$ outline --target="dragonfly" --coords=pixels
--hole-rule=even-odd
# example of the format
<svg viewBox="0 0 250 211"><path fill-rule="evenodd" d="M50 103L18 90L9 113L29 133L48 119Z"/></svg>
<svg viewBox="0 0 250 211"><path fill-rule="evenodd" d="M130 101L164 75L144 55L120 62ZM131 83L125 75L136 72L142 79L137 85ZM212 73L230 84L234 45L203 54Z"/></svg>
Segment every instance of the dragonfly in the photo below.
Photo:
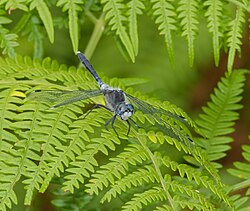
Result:
<svg viewBox="0 0 250 211"><path fill-rule="evenodd" d="M109 86L109 85L103 82L93 67L84 55L84 54L79 51L78 50L77 55L80 61L83 65L90 73L98 84L99 89L91 90L77 90L73 91L59 90L39 90L31 92L28 97L33 100L39 101L60 102L50 108L55 108L59 107L79 101L101 95L104 95L105 105L101 104L96 104L85 114L84 119L94 109L99 107L107 110L113 113L113 115L105 124L106 129L110 122L112 128L118 137L118 133L115 128L114 125L116 118L118 117L122 120L127 122L128 128L127 135L129 135L131 127L131 122L139 127L136 123L132 118L135 111L135 108L142 111L144 113L150 114L154 116L160 124L168 126L163 129L168 131L172 136L176 137L177 135L176 129L165 121L155 114L161 114L186 124L186 119L183 117L163 109L159 107L154 106L131 95L118 88Z"/></svg>

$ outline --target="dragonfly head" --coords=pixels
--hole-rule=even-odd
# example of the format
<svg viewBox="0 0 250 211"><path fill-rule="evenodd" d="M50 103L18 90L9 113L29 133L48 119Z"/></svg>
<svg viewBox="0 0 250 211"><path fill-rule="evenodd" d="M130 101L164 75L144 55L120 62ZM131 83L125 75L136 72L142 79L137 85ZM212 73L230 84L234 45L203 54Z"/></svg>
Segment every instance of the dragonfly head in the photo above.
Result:
<svg viewBox="0 0 250 211"><path fill-rule="evenodd" d="M116 111L117 115L121 117L122 120L126 120L130 118L133 114L134 112L134 108L132 104L122 103L118 105Z"/></svg>

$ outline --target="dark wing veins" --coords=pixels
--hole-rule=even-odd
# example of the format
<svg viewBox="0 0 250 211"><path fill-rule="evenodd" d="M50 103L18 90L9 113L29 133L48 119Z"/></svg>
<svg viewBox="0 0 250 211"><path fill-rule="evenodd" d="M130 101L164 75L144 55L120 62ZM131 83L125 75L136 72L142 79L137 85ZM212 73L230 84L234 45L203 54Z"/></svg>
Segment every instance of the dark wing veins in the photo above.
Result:
<svg viewBox="0 0 250 211"><path fill-rule="evenodd" d="M167 135L176 139L184 143L189 146L192 146L191 142L192 142L191 138L186 134L181 131L178 127L174 127L164 120L159 116L156 114L165 115L183 123L187 126L188 126L187 122L185 120L182 116L177 115L163 109L154 106L150 104L140 100L134 97L129 94L125 94L131 102L137 109L142 111L143 113L152 115L157 121L156 125Z"/></svg>
<svg viewBox="0 0 250 211"><path fill-rule="evenodd" d="M102 94L101 90L78 90L74 91L58 90L44 90L40 91L37 91L31 92L28 96L29 99L41 102L43 102L58 103L51 108L54 108L59 107L79 101L90 98L96 96L100 95Z"/></svg>

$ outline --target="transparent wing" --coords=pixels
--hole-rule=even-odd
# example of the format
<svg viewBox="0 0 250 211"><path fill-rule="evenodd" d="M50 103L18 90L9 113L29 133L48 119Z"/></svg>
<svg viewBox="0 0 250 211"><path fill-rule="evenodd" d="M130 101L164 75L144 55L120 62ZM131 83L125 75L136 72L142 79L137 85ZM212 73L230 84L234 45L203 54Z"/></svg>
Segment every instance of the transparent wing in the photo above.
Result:
<svg viewBox="0 0 250 211"><path fill-rule="evenodd" d="M157 114L162 114L179 121L183 122L184 124L188 124L187 123L184 117L178 115L165 110L154 106L150 104L140 100L139 99L134 97L131 95L126 93L127 98L128 97L132 104L144 113L152 114L159 113Z"/></svg>
<svg viewBox="0 0 250 211"><path fill-rule="evenodd" d="M102 94L101 90L78 90L74 91L58 90L41 90L43 91L38 90L40 91L35 91L30 93L28 96L29 99L32 100L40 102L44 102L57 103L51 108L54 108L69 104L86 99L96 96L100 95Z"/></svg>
<svg viewBox="0 0 250 211"><path fill-rule="evenodd" d="M193 142L189 135L185 134L183 130L177 127L171 126L168 122L164 120L159 116L156 114L161 114L182 122L183 123L187 126L188 125L184 117L177 115L163 109L154 106L150 104L140 100L132 96L133 95L126 94L126 95L130 101L135 107L143 112L143 113L152 115L157 121L156 124L164 133L180 141L185 143L188 146L193 147Z"/></svg>

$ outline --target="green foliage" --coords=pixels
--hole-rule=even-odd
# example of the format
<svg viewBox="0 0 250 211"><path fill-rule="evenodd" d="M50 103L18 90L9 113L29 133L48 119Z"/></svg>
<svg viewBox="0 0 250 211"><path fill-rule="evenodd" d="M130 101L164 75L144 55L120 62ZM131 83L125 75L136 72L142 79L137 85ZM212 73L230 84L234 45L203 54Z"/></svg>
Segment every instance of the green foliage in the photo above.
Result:
<svg viewBox="0 0 250 211"><path fill-rule="evenodd" d="M151 1L153 5L152 8L153 12L153 16L156 18L155 21L156 24L160 24L158 28L158 29L160 32L160 34L164 35L166 46L167 44L167 48L170 60L173 64L174 60L174 53L172 35L172 31L176 30L177 29L175 25L176 12L174 12L174 8L171 3L167 2L163 0L153 0Z"/></svg>
<svg viewBox="0 0 250 211"><path fill-rule="evenodd" d="M243 162L238 162L240 161L234 162L234 168L232 168L228 169L228 172L232 175L238 178L242 179L240 182L233 184L231 188L231 192L234 192L240 190L246 189L245 193L245 197L242 197L240 194L236 194L235 197L235 206L238 207L242 206L245 203L249 201L249 196L250 190L249 179L250 171L249 173L250 161L250 149L249 145L243 145L242 148L243 149L242 156L244 157L245 161ZM250 207L248 206L244 209L249 209Z"/></svg>
<svg viewBox="0 0 250 211"><path fill-rule="evenodd" d="M205 7L206 5L207 10L205 14L205 15L207 18L208 24L207 26L210 33L212 33L213 46L214 58L214 59L216 66L218 66L220 57L220 40L223 35L222 30L221 22L220 21L222 18L222 12L224 4L222 1L218 0L207 0L204 4Z"/></svg>
<svg viewBox="0 0 250 211"><path fill-rule="evenodd" d="M196 122L200 129L200 133L206 137L197 139L197 143L202 147L206 149L208 158L209 161L213 161L216 168L222 168L221 164L214 162L226 156L225 152L230 149L229 143L233 141L232 137L227 136L234 131L233 127L236 121L239 117L239 115L236 111L242 108L240 102L242 98L241 95L242 95L245 78L246 70L238 70L231 73L233 74L226 73L226 77L222 78L214 92L211 96L211 102L208 102L207 106L202 108L204 113L200 114L199 118Z"/></svg>
<svg viewBox="0 0 250 211"><path fill-rule="evenodd" d="M242 8L237 8L236 12L235 19L230 22L229 25L229 30L228 35L227 44L229 48L228 66L228 70L232 72L232 68L236 51L238 51L240 54L241 48L240 46L242 43L240 39L242 38L242 26L245 22L244 11Z"/></svg>
<svg viewBox="0 0 250 211"><path fill-rule="evenodd" d="M220 159L225 157L233 138L229 137L234 130L233 126L239 117L238 110L242 108L241 102L246 70L232 70L236 54L241 52L241 45L247 14L250 10L248 1L198 0L177 1L155 0L148 1L138 0L69 0L50 1L42 0L0 0L0 46L2 53L12 58L0 59L0 210L11 210L14 204L21 203L30 206L37 192L43 193L50 188L54 194L52 202L58 210L91 210L95 209L142 210L249 210L249 163L250 151L249 146L243 146L244 162L234 162L235 167L228 170L230 174L242 180L233 184L225 184L224 175L220 176ZM35 90L87 90L97 88L96 84L87 71L73 67L68 68L49 58L42 59L48 43L58 42L60 37L55 35L63 30L69 33L73 52L78 51L80 38L85 42L89 33L85 33L86 28L94 24L93 31L86 48L87 58L91 57L103 33L116 39L120 45L121 53L135 62L136 56L140 54L140 37L145 35L140 33L141 27L139 17L146 15L153 19L159 34L163 35L170 62L178 61L183 58L176 58L174 47L180 38L186 40L190 66L195 62L195 41L201 29L200 25L206 22L212 41L215 64L219 65L221 45L228 54L228 72L221 79L199 117L196 123L181 109L175 105L146 97L130 88L125 87L144 82L140 79L109 80L103 77L112 86L122 88L126 93L146 102L138 105L133 118L141 128L132 127L129 136L126 136L127 128L126 122L117 119L115 124L119 137L112 131L104 128L105 121L110 118L110 113L99 109L93 111L83 120L83 115L95 103L104 103L103 95L54 109L49 109L52 105L47 102L35 102L27 98L28 94ZM17 46L26 45L27 41L31 42L34 58L16 56ZM139 109L148 104L157 107L159 112L152 115L150 108L142 113ZM20 201L20 196L16 190L17 183L23 183L24 202ZM175 158L175 150L185 161ZM192 138L193 129L201 136ZM241 188L246 188L246 193L238 193ZM135 103L136 99L131 98L131 104ZM69 51L63 46L63 51ZM175 120L173 114L178 115Z"/></svg>
<svg viewBox="0 0 250 211"><path fill-rule="evenodd" d="M25 31L25 25L30 23L33 19L27 19L27 14L30 16L35 16L40 19L45 28L42 32L42 37L47 37L52 44L55 36L54 27L65 28L69 31L73 52L77 51L79 47L79 42L82 32L78 29L85 28L85 22L91 22L95 25L92 37L86 48L87 56L91 57L92 53L103 33L116 38L119 48L124 56L128 55L134 63L140 49L139 42L139 28L138 16L147 14L153 18L158 26L159 34L164 36L165 41L170 62L174 65L175 52L174 48L176 37L180 35L186 39L188 52L189 63L191 67L195 59L195 40L200 30L200 24L203 24L204 20L207 21L207 28L211 35L215 65L219 65L221 45L225 47L224 49L229 55L227 68L230 72L233 67L235 57L237 52L240 54L243 34L243 28L246 21L245 16L249 11L246 2L211 0L202 1L194 0L182 0L177 3L175 1L155 0L148 2L141 0L131 0L127 1L115 0L108 1L108 0L95 1L89 0L68 0L50 1L40 0L34 1L26 0L10 1L2 0L0 3L0 8L5 8L11 15L7 17L12 20L18 19L12 11L17 10L25 11L26 13L19 13L20 19L24 21L21 28L19 24L22 22L15 23L19 30L14 32L18 34L9 33L5 28L1 30L2 34L0 38L3 53L14 56L17 36L23 36L23 31ZM38 44L36 39L28 39L34 43L34 49L40 48L40 54L35 53L36 57L43 58L39 55L44 52L44 43ZM60 16L53 15L58 13L58 7L62 12ZM32 29L33 34L37 34L37 28Z"/></svg>
<svg viewBox="0 0 250 211"><path fill-rule="evenodd" d="M110 114L99 110L93 111L85 120L81 118L87 104L101 101L100 97L83 102L79 102L55 109L48 109L51 105L28 100L26 94L35 89L89 89L97 86L84 69L67 68L48 58L40 62L27 58L17 57L15 61L9 59L0 61L1 85L0 111L1 115L0 178L2 186L0 193L2 211L12 207L12 203L17 203L17 196L14 190L16 183L21 180L24 185L25 193L24 205L30 205L35 191L44 192L48 187L54 177L61 178L61 186L64 191L74 192L81 187L86 191L82 196L88 207L91 202L87 200L88 195L100 195L102 203L111 203L119 198L125 198L119 208L138 210L145 207L161 207L167 204L173 210L179 210L187 208L201 210L202 206L211 211L220 205L229 208L234 205L227 194L227 188L207 159L205 151L190 142L190 133L184 124L159 114L163 122L157 116L137 111L134 116L138 125L143 125L144 130L132 128L130 136L126 137L126 126L123 121L117 120L116 125L120 138L116 136L114 132L105 130L103 124ZM115 79L110 85L123 87L128 92L147 102L167 111L184 116L190 126L196 127L187 115L179 108L167 102L162 102L149 99L126 88ZM222 80L227 85L232 79L236 90L223 88L229 102L235 102L235 95L230 96L231 90L236 95L241 92L244 71L237 71L230 77ZM196 166L177 162L165 151L160 150L160 146L171 147L183 152L196 162ZM65 203L70 207L69 197L74 201L74 195L65 194ZM56 206L61 207L65 205L62 199L53 202ZM174 135L167 130L170 126L174 131ZM205 128L201 128L202 132L207 135ZM225 105L220 100L221 105Z"/></svg>
<svg viewBox="0 0 250 211"><path fill-rule="evenodd" d="M111 27L111 30L114 30L118 36L125 47L129 55L133 62L135 59L135 54L132 43L129 37L125 27L123 23L127 21L126 16L122 14L122 11L125 7L121 0L101 0L102 4L104 4L104 6L103 11L107 13L106 14L105 18L108 22ZM136 23L134 19L134 23ZM136 37L136 33L134 36Z"/></svg>
<svg viewBox="0 0 250 211"><path fill-rule="evenodd" d="M63 7L62 11L64 12L68 11L68 21L70 37L72 42L73 47L73 51L76 52L78 49L79 39L78 35L79 36L78 16L78 12L83 10L79 4L83 4L83 0L69 0L71 1L65 0L60 0L57 2L57 6L61 7L62 5Z"/></svg>
<svg viewBox="0 0 250 211"><path fill-rule="evenodd" d="M31 1L30 8L31 10L35 8L37 9L39 16L41 19L44 25L48 35L50 42L53 43L54 41L54 30L52 17L49 9L46 3L42 0L38 0L34 1Z"/></svg>
<svg viewBox="0 0 250 211"><path fill-rule="evenodd" d="M179 16L178 16L181 20L180 24L182 28L182 36L183 36L187 39L188 45L189 62L191 67L193 65L194 55L194 43L196 32L198 29L197 25L198 25L197 17L198 9L198 2L194 0L181 0L179 3L180 5L177 10L179 12Z"/></svg>
<svg viewBox="0 0 250 211"><path fill-rule="evenodd" d="M5 54L9 55L8 56L13 58L15 55L14 47L18 46L18 43L16 42L17 36L16 34L12 33L6 28L3 27L3 24L7 24L12 22L11 19L8 18L4 16L5 12L4 11L0 9L0 48L4 49L3 50L2 53Z"/></svg>

